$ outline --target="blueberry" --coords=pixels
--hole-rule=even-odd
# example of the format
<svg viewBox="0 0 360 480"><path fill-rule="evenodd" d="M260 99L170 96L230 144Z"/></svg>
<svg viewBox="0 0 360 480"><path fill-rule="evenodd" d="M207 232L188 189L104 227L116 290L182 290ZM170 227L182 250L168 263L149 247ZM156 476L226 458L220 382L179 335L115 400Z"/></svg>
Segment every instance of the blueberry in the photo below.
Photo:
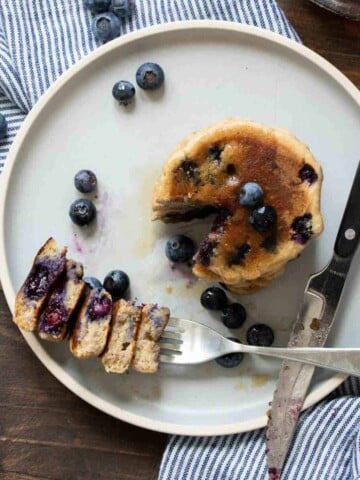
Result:
<svg viewBox="0 0 360 480"><path fill-rule="evenodd" d="M114 13L110 12L104 12L106 13L101 13L95 16L93 20L92 27L93 32L97 40L101 41L104 43L114 39L115 38L120 36L121 25L118 17Z"/></svg>
<svg viewBox="0 0 360 480"><path fill-rule="evenodd" d="M276 212L274 208L270 206L262 206L253 210L250 215L250 220L249 218L250 223L256 230L260 232L264 232L270 230L275 226L276 222L277 216Z"/></svg>
<svg viewBox="0 0 360 480"><path fill-rule="evenodd" d="M4 138L6 136L8 129L7 121L4 115L0 113L0 139Z"/></svg>
<svg viewBox="0 0 360 480"><path fill-rule="evenodd" d="M211 259L217 246L217 242L209 242L208 240L204 240L200 245L199 249L196 255L195 260L199 263L204 266L209 266L211 262Z"/></svg>
<svg viewBox="0 0 360 480"><path fill-rule="evenodd" d="M187 180L197 182L199 178L199 167L197 163L191 160L183 160L179 166L178 165L177 170L181 172L185 176Z"/></svg>
<svg viewBox="0 0 360 480"><path fill-rule="evenodd" d="M96 216L96 209L92 201L87 199L77 199L72 203L70 207L69 214L71 219L76 225L83 226L90 224L94 220Z"/></svg>
<svg viewBox="0 0 360 480"><path fill-rule="evenodd" d="M99 295L93 296L92 297L87 307L87 313L91 320L91 321L95 321L102 317L110 314L112 307L112 302L110 298L102 293L99 292Z"/></svg>
<svg viewBox="0 0 360 480"><path fill-rule="evenodd" d="M235 175L236 171L236 169L235 165L230 163L226 167L226 173L229 175Z"/></svg>
<svg viewBox="0 0 360 480"><path fill-rule="evenodd" d="M233 353L227 354L217 358L216 362L223 367L228 368L232 368L238 366L242 361L244 356L243 353L239 352L237 353ZM236 338L230 337L228 339L238 343L242 343Z"/></svg>
<svg viewBox="0 0 360 480"><path fill-rule="evenodd" d="M117 15L120 18L130 17L132 14L133 6L133 2L130 0L111 0L110 9L110 11Z"/></svg>
<svg viewBox="0 0 360 480"><path fill-rule="evenodd" d="M235 251L231 256L229 262L230 266L235 265L242 265L244 262L246 255L250 252L251 248L249 244L245 243L235 248L237 249Z"/></svg>
<svg viewBox="0 0 360 480"><path fill-rule="evenodd" d="M248 182L241 187L239 199L241 205L246 207L250 207L252 208L260 205L263 203L263 199L264 193L261 187L257 183L253 182Z"/></svg>
<svg viewBox="0 0 360 480"><path fill-rule="evenodd" d="M248 329L247 334L247 341L249 345L262 346L271 346L274 340L274 334L272 329L268 325L262 324L255 324Z"/></svg>
<svg viewBox="0 0 360 480"><path fill-rule="evenodd" d="M146 90L153 90L159 88L163 84L164 80L164 73L162 69L159 64L148 62L141 65L138 69L136 73L136 80L139 87Z"/></svg>
<svg viewBox="0 0 360 480"><path fill-rule="evenodd" d="M79 192L84 193L88 193L93 192L96 188L97 184L97 180L96 176L92 171L88 170L81 170L75 175L74 179L74 183L75 187Z"/></svg>
<svg viewBox="0 0 360 480"><path fill-rule="evenodd" d="M246 320L247 314L244 306L239 303L234 303L225 307L222 311L221 318L224 324L227 328L234 329L240 328Z"/></svg>
<svg viewBox="0 0 360 480"><path fill-rule="evenodd" d="M222 148L217 145L213 145L213 146L209 148L208 157L211 161L215 161L218 163L222 162L221 161L221 154L223 150L223 148Z"/></svg>
<svg viewBox="0 0 360 480"><path fill-rule="evenodd" d="M291 227L294 232L291 236L292 240L299 244L304 245L311 237L313 233L312 228L312 215L308 213L302 216L296 217L292 223Z"/></svg>
<svg viewBox="0 0 360 480"><path fill-rule="evenodd" d="M93 277L84 277L83 279L86 284L92 289L102 289L102 285L100 281L97 278Z"/></svg>
<svg viewBox="0 0 360 480"><path fill-rule="evenodd" d="M123 297L128 289L130 284L129 276L124 272L120 270L114 270L110 272L105 278L103 284L104 288L116 299Z"/></svg>
<svg viewBox="0 0 360 480"><path fill-rule="evenodd" d="M111 0L84 0L84 6L90 10L92 14L95 14L105 12L109 10Z"/></svg>
<svg viewBox="0 0 360 480"><path fill-rule="evenodd" d="M306 181L307 182L311 185L312 184L318 179L318 175L317 174L312 166L308 164L304 164L302 168L300 169L299 174L300 179L304 182Z"/></svg>
<svg viewBox="0 0 360 480"><path fill-rule="evenodd" d="M165 249L165 253L168 259L173 262L178 263L183 263L191 260L195 252L195 246L193 241L188 237L184 235L177 235L172 237L167 241Z"/></svg>
<svg viewBox="0 0 360 480"><path fill-rule="evenodd" d="M116 82L115 84L112 91L113 96L120 104L125 106L131 103L135 95L135 88L131 82L123 80Z"/></svg>
<svg viewBox="0 0 360 480"><path fill-rule="evenodd" d="M209 287L202 293L200 301L204 308L211 310L221 310L225 308L228 302L226 294L223 290L217 287Z"/></svg>

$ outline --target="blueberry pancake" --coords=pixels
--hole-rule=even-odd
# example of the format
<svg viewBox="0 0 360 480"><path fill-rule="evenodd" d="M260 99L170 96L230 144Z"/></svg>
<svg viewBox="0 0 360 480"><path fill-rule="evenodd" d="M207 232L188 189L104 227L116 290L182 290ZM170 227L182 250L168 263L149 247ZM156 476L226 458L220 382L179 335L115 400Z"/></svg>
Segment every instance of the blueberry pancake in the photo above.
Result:
<svg viewBox="0 0 360 480"><path fill-rule="evenodd" d="M22 330L29 331L33 331L36 329L41 312L54 287L65 271L66 259L66 248L59 248L54 238L49 238L36 255L30 272L16 297L15 308L15 312L13 320Z"/></svg>
<svg viewBox="0 0 360 480"><path fill-rule="evenodd" d="M103 289L91 289L87 295L80 311L76 319L74 329L70 341L70 349L73 355L78 358L83 359L94 357L101 355L106 345L111 320L112 302L111 295Z"/></svg>
<svg viewBox="0 0 360 480"><path fill-rule="evenodd" d="M160 347L158 343L162 333L168 322L170 314L169 308L159 307L156 305L149 304L144 306L142 309L140 325L138 331L134 359L133 357L132 366L136 371L144 373L155 373L159 367L159 363Z"/></svg>
<svg viewBox="0 0 360 480"><path fill-rule="evenodd" d="M162 175L155 187L153 198L153 218L168 222L180 222L203 217L213 214L215 219L211 230L200 246L194 258L193 273L200 278L222 282L234 293L248 293L264 287L284 271L286 263L298 256L310 240L322 233L323 225L320 209L320 199L322 180L322 169L308 148L288 131L234 118L226 120L191 135L181 142L165 163Z"/></svg>
<svg viewBox="0 0 360 480"><path fill-rule="evenodd" d="M121 299L114 304L113 309L110 332L107 344L104 352L101 357L102 362L106 371L110 373L124 373L130 366L134 355L138 328L141 317L142 308L137 306L130 302Z"/></svg>
<svg viewBox="0 0 360 480"><path fill-rule="evenodd" d="M69 259L66 263L66 271L63 279L60 284L51 295L47 303L45 308L40 317L38 328L38 332L40 337L45 340L57 342L62 341L65 337L67 333L71 317L82 297L85 287L85 283L82 279L83 275L83 268L81 264Z"/></svg>

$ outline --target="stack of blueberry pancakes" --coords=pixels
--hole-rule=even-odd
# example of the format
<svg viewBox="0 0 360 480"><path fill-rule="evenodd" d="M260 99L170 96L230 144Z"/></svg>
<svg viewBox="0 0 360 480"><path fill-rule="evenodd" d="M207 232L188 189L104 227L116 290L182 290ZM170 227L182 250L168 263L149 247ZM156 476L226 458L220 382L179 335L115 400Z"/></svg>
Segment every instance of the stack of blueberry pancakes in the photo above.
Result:
<svg viewBox="0 0 360 480"><path fill-rule="evenodd" d="M297 257L310 241L322 232L323 226L320 205L322 178L321 168L308 148L292 134L284 129L272 128L256 123L235 118L231 118L189 135L176 148L165 163L161 177L155 186L153 200L153 219L159 219L165 222L182 222L215 214L215 219L211 230L200 246L194 258L193 272L197 277L224 283L232 292L240 294L250 293L266 286L283 272L287 262Z"/></svg>

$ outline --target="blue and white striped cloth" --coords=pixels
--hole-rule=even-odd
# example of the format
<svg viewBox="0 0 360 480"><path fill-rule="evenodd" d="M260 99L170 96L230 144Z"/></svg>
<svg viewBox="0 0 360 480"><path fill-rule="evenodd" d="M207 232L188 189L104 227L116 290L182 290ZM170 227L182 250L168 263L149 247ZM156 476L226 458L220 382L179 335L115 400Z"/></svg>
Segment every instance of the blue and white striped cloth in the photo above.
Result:
<svg viewBox="0 0 360 480"><path fill-rule="evenodd" d="M48 87L69 67L97 47L91 31L91 14L83 9L82 0L0 0L0 110L8 120L9 130L7 138L0 142L0 173L4 166L10 146L25 116ZM360 382L351 378L327 399L303 414L299 422L283 476L284 480L360 480L360 397ZM261 480L266 478L264 429L243 434L219 437L191 437L173 436L169 438L160 469L160 480ZM136 9L132 18L122 22L122 34L155 24L187 19L217 19L240 22L272 30L296 41L301 41L274 0L135 0Z"/></svg>

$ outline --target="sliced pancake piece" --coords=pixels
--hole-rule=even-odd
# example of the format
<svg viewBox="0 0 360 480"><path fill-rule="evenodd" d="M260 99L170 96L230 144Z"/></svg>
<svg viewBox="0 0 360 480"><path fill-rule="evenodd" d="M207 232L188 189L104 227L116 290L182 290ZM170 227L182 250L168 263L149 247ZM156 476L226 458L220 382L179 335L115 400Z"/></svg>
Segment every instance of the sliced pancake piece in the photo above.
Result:
<svg viewBox="0 0 360 480"><path fill-rule="evenodd" d="M59 247L53 238L49 238L38 252L35 258L30 272L16 297L15 308L15 312L13 320L22 330L29 331L34 331L37 326L39 317L46 301L50 295L52 290L61 277L65 269L66 261L66 253L67 249L64 247Z"/></svg>
<svg viewBox="0 0 360 480"><path fill-rule="evenodd" d="M70 319L82 296L85 288L85 283L82 279L83 275L83 266L79 263L69 259L66 263L66 271L63 279L61 283L50 296L45 308L40 317L38 328L39 337L45 340L56 342L62 341L66 336L70 323Z"/></svg>
<svg viewBox="0 0 360 480"><path fill-rule="evenodd" d="M143 307L141 315L141 320L138 332L134 357L132 362L132 366L136 371L144 373L154 373L158 370L159 366L160 347L158 342L168 322L170 315L169 309L164 307L159 307L156 305L150 304Z"/></svg>
<svg viewBox="0 0 360 480"><path fill-rule="evenodd" d="M164 164L162 175L155 187L153 198L153 218L168 222L186 221L216 213L216 217L211 231L201 244L195 258L193 273L198 277L226 284L229 289L237 293L247 293L267 285L284 270L286 263L299 255L311 239L319 235L323 228L320 204L322 173L320 166L307 147L288 131L238 119L229 119L190 135L179 145ZM250 223L251 210L239 203L240 189L248 182L256 182L264 192L264 204L276 210L276 221L274 226L266 231L256 230Z"/></svg>
<svg viewBox="0 0 360 480"><path fill-rule="evenodd" d="M73 355L78 358L83 359L100 356L105 348L109 331L112 307L112 299L110 294L103 289L91 289L88 293L81 309L75 322L75 326L70 339L70 349Z"/></svg>
<svg viewBox="0 0 360 480"><path fill-rule="evenodd" d="M133 303L121 299L114 304L113 309L110 332L107 344L104 352L101 357L102 362L106 371L110 373L123 373L128 370L134 356L138 326L140 321L142 308L137 306Z"/></svg>

